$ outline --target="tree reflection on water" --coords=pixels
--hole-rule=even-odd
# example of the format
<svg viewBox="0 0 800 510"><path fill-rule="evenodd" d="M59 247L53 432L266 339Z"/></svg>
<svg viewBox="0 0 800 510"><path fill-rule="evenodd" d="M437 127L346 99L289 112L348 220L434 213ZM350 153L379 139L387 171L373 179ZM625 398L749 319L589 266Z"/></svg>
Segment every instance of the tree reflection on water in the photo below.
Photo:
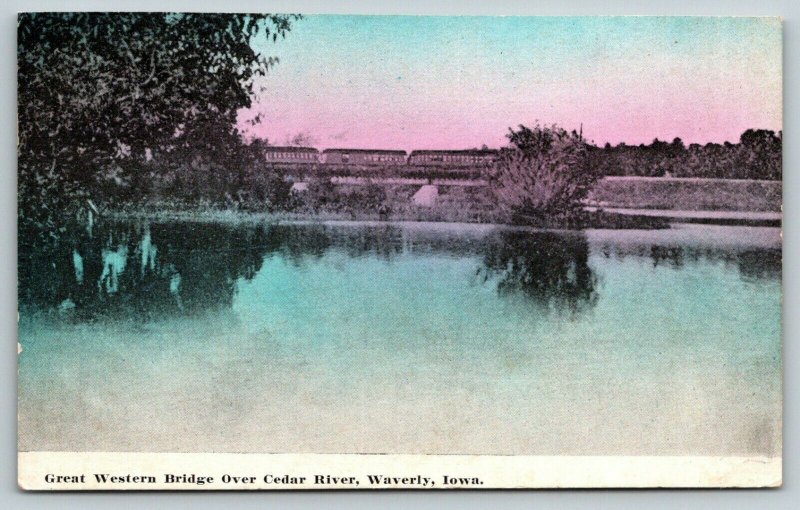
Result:
<svg viewBox="0 0 800 510"><path fill-rule="evenodd" d="M782 274L782 250L780 246L752 246L706 247L694 245L685 246L666 242L662 244L652 244L648 242L620 245L605 243L595 246L595 251L607 258L625 259L629 257L648 258L654 268L663 267L674 269L681 269L691 264L715 262L719 262L736 268L741 278L746 281L780 281Z"/></svg>
<svg viewBox="0 0 800 510"><path fill-rule="evenodd" d="M269 245L263 229L206 224L178 224L116 223L104 225L91 236L80 233L45 246L21 247L19 258L19 293L20 307L38 310L58 309L82 319L92 319L102 316L148 319L161 315L198 313L209 308L228 307L232 304L237 280L241 278L250 279L258 273Z"/></svg>
<svg viewBox="0 0 800 510"><path fill-rule="evenodd" d="M278 257L297 268L314 262L334 250L352 259L370 257L389 262L400 256L440 256L477 259L477 274L485 285L496 285L499 297L521 297L543 310L573 315L592 309L600 292L597 277L590 264L590 256L648 258L654 266L666 265L679 270L696 261L721 260L737 266L743 280L780 279L781 249L719 249L645 243L590 243L583 233L498 229L422 228L387 224L338 226L320 224L292 225L232 225L216 223L154 223L142 222L105 222L90 234L83 230L47 243L27 243L21 237L19 252L19 303L21 315L32 312L55 312L78 321L106 318L144 321L166 316L196 314L231 307L240 281L255 278L268 257Z"/></svg>
<svg viewBox="0 0 800 510"><path fill-rule="evenodd" d="M589 265L589 245L584 235L576 233L512 231L501 232L496 242L488 244L483 261L483 266L478 272L486 280L496 277L498 292L502 295L521 293L538 306L544 309L575 314L590 309L597 301L597 279Z"/></svg>

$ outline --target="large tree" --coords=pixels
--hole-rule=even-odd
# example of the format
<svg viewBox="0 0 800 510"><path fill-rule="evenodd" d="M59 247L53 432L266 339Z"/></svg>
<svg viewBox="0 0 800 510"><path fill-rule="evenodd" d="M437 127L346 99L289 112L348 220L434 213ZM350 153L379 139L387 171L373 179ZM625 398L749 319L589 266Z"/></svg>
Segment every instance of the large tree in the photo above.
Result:
<svg viewBox="0 0 800 510"><path fill-rule="evenodd" d="M227 154L231 145L240 142L235 128L237 110L250 106L255 78L264 74L277 59L256 53L251 43L255 37L282 38L291 28L295 15L239 14L89 13L31 13L18 16L18 138L20 222L51 228L56 224L58 215L74 198L91 194L113 169L126 168L125 162L162 158L181 158L188 154Z"/></svg>

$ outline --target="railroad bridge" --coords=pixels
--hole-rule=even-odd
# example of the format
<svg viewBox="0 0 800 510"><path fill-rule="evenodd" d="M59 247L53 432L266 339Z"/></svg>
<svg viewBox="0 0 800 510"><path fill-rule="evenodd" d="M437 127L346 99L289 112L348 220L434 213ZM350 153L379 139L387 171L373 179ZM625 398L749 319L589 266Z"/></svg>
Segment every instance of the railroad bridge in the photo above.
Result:
<svg viewBox="0 0 800 510"><path fill-rule="evenodd" d="M281 172L287 180L294 182L294 189L301 191L305 189L309 178L318 177L330 178L334 184L366 185L371 184L398 185L417 185L421 187L411 199L419 205L433 205L438 197L440 186L485 186L484 171L495 162L499 152L491 149L449 150L414 150L409 154L401 150L385 150L332 148L321 151L312 147L284 147L274 146L265 148L265 161L273 168Z"/></svg>

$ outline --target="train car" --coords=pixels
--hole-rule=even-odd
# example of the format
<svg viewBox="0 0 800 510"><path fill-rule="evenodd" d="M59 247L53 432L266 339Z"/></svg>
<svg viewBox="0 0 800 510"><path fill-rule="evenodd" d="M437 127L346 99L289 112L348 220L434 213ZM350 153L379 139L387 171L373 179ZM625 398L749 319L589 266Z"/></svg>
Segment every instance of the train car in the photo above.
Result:
<svg viewBox="0 0 800 510"><path fill-rule="evenodd" d="M315 163L319 162L319 152L316 148L308 147L284 146L270 146L265 148L264 154L267 162L280 163Z"/></svg>
<svg viewBox="0 0 800 510"><path fill-rule="evenodd" d="M407 155L406 151L396 150L345 149L336 148L332 149L325 149L322 153L322 158L325 164L353 165L400 165L405 164Z"/></svg>
<svg viewBox="0 0 800 510"><path fill-rule="evenodd" d="M484 149L479 150L413 150L408 161L408 165L429 166L466 166L489 165L494 162L498 154L498 150Z"/></svg>

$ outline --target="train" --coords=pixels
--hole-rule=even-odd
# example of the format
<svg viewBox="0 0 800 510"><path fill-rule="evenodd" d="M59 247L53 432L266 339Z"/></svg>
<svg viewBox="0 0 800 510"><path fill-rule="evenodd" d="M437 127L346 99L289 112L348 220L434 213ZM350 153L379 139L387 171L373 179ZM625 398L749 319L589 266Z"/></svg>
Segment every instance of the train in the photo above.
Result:
<svg viewBox="0 0 800 510"><path fill-rule="evenodd" d="M390 165L405 164L407 157L406 151L398 150L380 150L358 149L326 149L322 151L322 163L331 164L370 165Z"/></svg>
<svg viewBox="0 0 800 510"><path fill-rule="evenodd" d="M493 163L497 157L498 151L489 149L483 149L479 150L413 150L408 159L408 165L431 166L472 166L489 165Z"/></svg>
<svg viewBox="0 0 800 510"><path fill-rule="evenodd" d="M268 162L281 163L297 163L301 164L318 163L333 165L356 166L395 166L399 165L445 167L465 167L488 166L494 162L499 154L499 150L489 149L455 150L413 150L409 155L406 151L400 150L353 149L347 148L331 148L321 151L312 147L278 146L270 146L265 149L265 158Z"/></svg>
<svg viewBox="0 0 800 510"><path fill-rule="evenodd" d="M265 149L264 154L266 161L273 163L316 163L320 162L320 153L316 148L308 147L286 146L270 146Z"/></svg>

